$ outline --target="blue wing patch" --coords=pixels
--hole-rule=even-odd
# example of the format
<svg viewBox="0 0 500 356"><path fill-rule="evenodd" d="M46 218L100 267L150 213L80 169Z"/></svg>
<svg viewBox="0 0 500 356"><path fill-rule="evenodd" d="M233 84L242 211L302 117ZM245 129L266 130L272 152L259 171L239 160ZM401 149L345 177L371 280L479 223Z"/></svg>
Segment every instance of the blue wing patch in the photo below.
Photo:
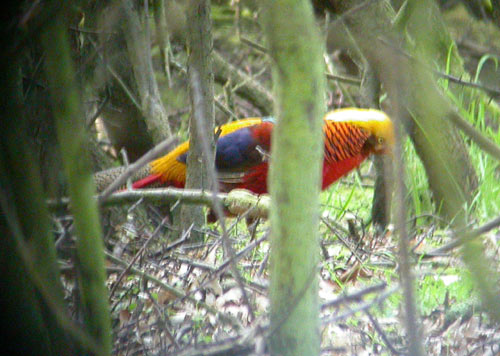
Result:
<svg viewBox="0 0 500 356"><path fill-rule="evenodd" d="M249 128L245 127L222 137L217 141L215 163L217 169L234 169L251 164L253 160L255 151L256 143Z"/></svg>
<svg viewBox="0 0 500 356"><path fill-rule="evenodd" d="M215 165L218 170L235 171L241 170L259 163L263 160L262 154L258 152L256 148L258 144L252 135L251 126L239 129L219 138L216 144L216 150ZM187 152L178 156L177 159L179 162L186 163L187 159ZM275 122L274 118L270 116L261 118L265 122Z"/></svg>

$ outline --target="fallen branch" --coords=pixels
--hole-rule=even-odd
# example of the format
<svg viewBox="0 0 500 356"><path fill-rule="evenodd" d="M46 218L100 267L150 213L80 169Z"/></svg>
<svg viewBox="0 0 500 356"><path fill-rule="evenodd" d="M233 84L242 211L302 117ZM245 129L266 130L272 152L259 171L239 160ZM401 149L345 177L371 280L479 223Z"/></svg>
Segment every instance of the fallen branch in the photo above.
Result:
<svg viewBox="0 0 500 356"><path fill-rule="evenodd" d="M180 189L174 188L161 188L159 189L147 189L120 191L111 195L103 202L102 206L111 206L129 203L134 203L141 199L151 202L180 202L186 204L194 204L205 205L209 207L213 207L213 193L209 191ZM228 193L217 193L216 197L222 202L223 206L228 213L235 216L247 213L247 217L251 219L264 218L268 217L270 202L270 198L266 195L258 196L246 190L236 189ZM62 198L57 200L48 200L49 209L54 210L67 208L69 204L69 198Z"/></svg>

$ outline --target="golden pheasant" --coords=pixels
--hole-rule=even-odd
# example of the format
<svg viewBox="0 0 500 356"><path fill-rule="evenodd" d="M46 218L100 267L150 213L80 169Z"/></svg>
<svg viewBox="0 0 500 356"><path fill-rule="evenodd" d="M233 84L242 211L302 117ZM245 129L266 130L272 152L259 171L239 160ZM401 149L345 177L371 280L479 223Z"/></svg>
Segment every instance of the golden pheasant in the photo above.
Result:
<svg viewBox="0 0 500 356"><path fill-rule="evenodd" d="M324 118L324 153L322 189L326 189L331 184L355 168L372 153L384 153L391 149L394 142L393 124L385 113L377 110L367 109L348 108L331 111ZM271 144L271 138L274 122L273 118L248 118L216 127L217 138L215 164L220 182L222 191L227 192L236 188L246 189L257 194L267 193L268 154ZM133 188L141 188L154 184L183 188L186 180L186 160L190 142L186 141L166 155L151 162L146 169L147 174L133 184Z"/></svg>

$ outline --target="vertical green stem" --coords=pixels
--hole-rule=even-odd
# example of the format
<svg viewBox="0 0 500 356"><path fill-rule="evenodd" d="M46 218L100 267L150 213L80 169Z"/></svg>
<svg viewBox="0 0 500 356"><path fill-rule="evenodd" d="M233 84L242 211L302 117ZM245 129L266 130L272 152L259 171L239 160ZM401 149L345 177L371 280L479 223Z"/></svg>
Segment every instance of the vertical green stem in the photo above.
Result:
<svg viewBox="0 0 500 356"><path fill-rule="evenodd" d="M79 282L87 327L90 333L102 347L106 354L111 353L111 334L109 308L105 280L103 245L96 201L93 199L95 188L90 170L79 94L76 85L70 55L70 49L62 12L60 12L52 22L48 24L42 38L46 54L45 66L49 83L54 115L56 119L57 129L65 172L69 183L69 192L76 231L78 236L76 246L79 265Z"/></svg>
<svg viewBox="0 0 500 356"><path fill-rule="evenodd" d="M318 305L317 264L319 256L319 238L318 233L320 177L323 142L321 129L324 110L324 98L325 88L320 40L309 2L304 0L279 0L271 2L263 1L265 28L269 42L270 54L273 60L273 75L276 103L275 111L278 118L272 136L272 158L270 170L271 213L272 245L270 297L271 301L271 355L318 355L320 350L320 337L318 321Z"/></svg>

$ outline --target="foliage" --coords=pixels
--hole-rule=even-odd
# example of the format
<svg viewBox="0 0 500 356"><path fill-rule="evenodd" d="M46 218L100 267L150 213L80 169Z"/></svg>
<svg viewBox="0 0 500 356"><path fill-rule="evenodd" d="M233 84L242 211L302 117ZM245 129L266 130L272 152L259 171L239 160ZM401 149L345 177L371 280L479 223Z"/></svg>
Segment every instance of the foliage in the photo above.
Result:
<svg viewBox="0 0 500 356"><path fill-rule="evenodd" d="M10 29L20 30L19 39L7 45L8 79L2 78L7 99L14 79L22 72L23 100L15 109L11 101L6 119L27 117L26 132L3 132L2 167L2 217L10 216L18 208L20 219L0 219L3 232L2 275L14 298L12 306L30 306L21 314L28 333L34 331L26 340L31 353L48 353L46 346L55 339L61 350L75 346L75 354L88 348L99 351L98 345L80 326L79 315L86 314L88 330L109 342L99 328L106 328L108 299L113 331L113 354L265 354L268 337L275 332L269 325L269 261L271 250L286 249L272 240L268 221L245 221L245 216L225 219L225 231L218 222L194 227L205 239L196 242L178 231L170 219L184 202L180 193L168 207L136 198L118 214L115 208L103 208L101 218L106 228L102 245L92 197L93 193L83 157L75 146L105 155L118 165L127 161L117 153L122 146L139 157L154 140L149 137L145 146L135 147L141 133L151 136L140 117L156 115L146 100L153 98L160 117L168 117L168 127L159 128L186 140L191 112L185 41L185 2L166 1L167 40L158 37L155 5L132 2L136 24L151 43L131 43L132 35L124 39L124 22L117 2L79 3L67 17L72 57L77 78L63 77L67 69L58 61L65 50L55 49L66 41L46 38L42 55L38 33L48 30L57 16L52 4L27 3L33 10L11 18L26 21L6 28L5 39L14 39ZM329 354L396 354L406 352L407 336L401 327L405 300L401 287L397 232L392 224L383 232L373 227L370 209L376 170L369 160L358 169L321 194L319 293L322 353ZM459 233L443 218L414 140L403 138L404 177L409 249L416 286L416 305L422 325L422 340L429 354L461 354L480 355L494 349L500 338L500 329L492 321L487 305L481 303L476 277L453 252L437 257L426 253L446 244ZM442 32L434 39L456 40L440 47L439 60L430 60L419 73L426 73L453 109L484 136L500 146L500 126L498 120L498 27L486 21L496 14L490 6L481 11L475 8L473 20L462 4L440 11L447 21L430 30ZM215 122L270 114L271 66L277 59L268 53L261 23L263 12L253 1L212 0L215 83ZM325 95L328 109L366 103L359 85L367 84L366 59L343 42L354 34L340 28L334 49L324 56L330 77ZM479 183L467 209L467 221L475 228L497 217L500 210L499 161L463 131L459 137L464 141ZM82 120L77 125L69 121L60 129L61 147L73 200L70 211L53 202L50 223L42 203L49 193L67 194L64 186L42 174L42 179L58 186L31 189L31 180L19 179L21 166L26 173L38 167L51 139L43 125L53 125L54 114L60 120ZM482 247L486 253L472 261L479 273L487 267L499 273L498 227L478 236L475 247ZM432 49L420 47L410 20L416 1L407 1L395 21L408 35L408 56L414 46L424 53ZM27 139L34 152L33 164L7 165L10 152ZM33 249L40 255L39 270L61 272L62 286L48 281L46 290L28 258ZM38 233L41 242L55 240L59 260L35 248L27 238ZM394 112L394 97L385 93L391 89L385 82L375 100L388 112ZM357 1L315 2L319 24L326 30L323 5L347 6ZM77 280L97 278L96 292L89 299L86 285ZM33 93L51 90L54 110ZM84 123L96 145L89 144L76 128ZM345 14L327 15L333 24L347 23ZM297 84L286 89L300 97L305 95ZM486 283L495 291L499 283L486 275ZM67 297L47 298L49 288ZM302 252L317 251L305 240ZM236 251L231 256L223 246L224 240ZM105 267L98 264L103 249L107 260ZM153 71L140 72L150 59ZM464 90L462 84L469 79L475 86ZM66 95L71 96L72 104L63 105ZM89 209L89 215L78 215L79 209ZM50 177L66 176L55 169ZM45 339L38 346L32 335ZM104 277L110 296L104 296ZM148 81L154 81L157 88L147 88ZM146 44L150 51L135 50ZM59 332L72 340L58 339ZM305 262L295 258L294 266ZM383 59L390 61L390 50ZM38 179L35 171L29 178Z"/></svg>

